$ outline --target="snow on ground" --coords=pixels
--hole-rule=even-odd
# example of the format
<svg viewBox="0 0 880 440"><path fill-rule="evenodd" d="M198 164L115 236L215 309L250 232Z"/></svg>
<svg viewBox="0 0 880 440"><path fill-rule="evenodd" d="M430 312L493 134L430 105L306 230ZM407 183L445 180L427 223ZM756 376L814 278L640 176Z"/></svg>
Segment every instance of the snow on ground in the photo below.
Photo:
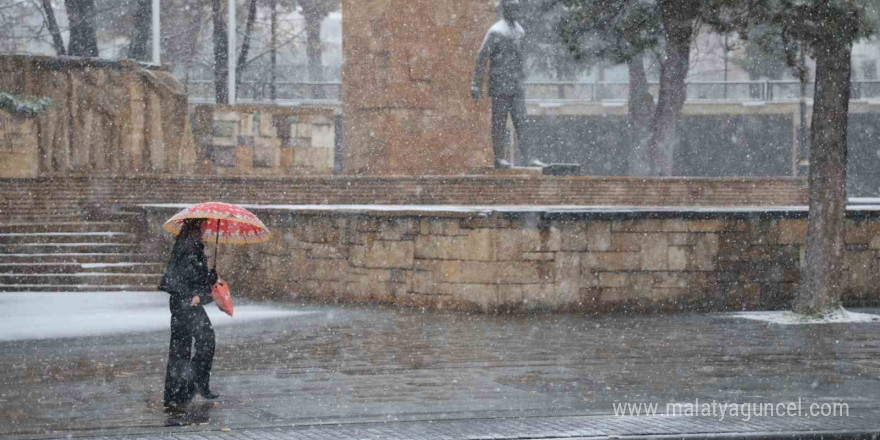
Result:
<svg viewBox="0 0 880 440"><path fill-rule="evenodd" d="M851 312L842 308L821 317L813 317L797 314L791 311L760 311L738 312L723 314L722 316L733 318L741 318L762 321L774 324L787 325L812 324L851 323L880 323L880 315L864 313Z"/></svg>
<svg viewBox="0 0 880 440"><path fill-rule="evenodd" d="M104 268L121 267L129 267L151 265L157 265L162 263L145 263L123 262L117 263L73 263L84 269Z"/></svg>
<svg viewBox="0 0 880 440"><path fill-rule="evenodd" d="M0 257L43 257L52 256L75 257L92 257L96 256L100 257L113 256L131 256L131 254L125 253L83 253L76 252L72 253L14 253L10 254L0 253Z"/></svg>
<svg viewBox="0 0 880 440"><path fill-rule="evenodd" d="M168 307L168 294L163 292L5 292L0 295L0 341L75 337L166 330L170 327L170 313ZM230 317L219 311L215 305L209 304L205 308L215 326L223 326L250 321L314 313L298 311L263 305L240 304L235 306L235 317Z"/></svg>
<svg viewBox="0 0 880 440"><path fill-rule="evenodd" d="M78 272L74 273L65 273L61 274L55 273L3 273L2 276L35 277L41 277L54 278L59 276L70 277L91 277L114 276L139 277L151 277L162 274L161 272L157 274L149 273L110 272Z"/></svg>
<svg viewBox="0 0 880 440"><path fill-rule="evenodd" d="M59 237L64 236L68 237L73 236L122 236L131 235L131 234L119 232L43 232L41 233L0 233L0 237Z"/></svg>
<svg viewBox="0 0 880 440"><path fill-rule="evenodd" d="M147 266L164 266L165 263L151 263L129 262L105 263L88 263L66 262L45 263L43 262L17 262L13 263L0 263L0 267L8 267L12 268L27 267L44 267L48 266L55 267L78 267L84 269L113 268ZM0 256L10 255L8 254L0 254Z"/></svg>

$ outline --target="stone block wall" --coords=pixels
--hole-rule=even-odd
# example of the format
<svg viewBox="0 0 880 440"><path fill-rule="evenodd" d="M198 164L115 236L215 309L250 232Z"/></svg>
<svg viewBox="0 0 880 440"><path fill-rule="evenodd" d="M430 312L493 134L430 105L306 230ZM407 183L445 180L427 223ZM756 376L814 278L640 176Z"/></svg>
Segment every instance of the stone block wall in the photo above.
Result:
<svg viewBox="0 0 880 440"><path fill-rule="evenodd" d="M217 175L312 175L329 174L333 173L336 136L334 110L330 108L298 108L248 105L221 106L198 105L194 113L194 130L198 148L199 168L203 173Z"/></svg>
<svg viewBox="0 0 880 440"><path fill-rule="evenodd" d="M642 215L601 214L554 216L533 213L473 214L414 211L406 213L357 212L255 211L275 233L269 244L221 248L219 271L239 294L255 298L287 299L302 297L345 302L376 302L437 308L473 309L482 311L533 310L602 312L609 311L713 311L788 308L799 285L806 219L770 211L765 215L743 216L734 212L701 218L684 216L661 218L647 212ZM879 304L880 300L876 287L880 281L880 220L872 217L848 220L846 257L845 300L849 304ZM157 232L167 213L154 212L146 216L154 220L144 230ZM163 251L170 241L166 236L154 251Z"/></svg>
<svg viewBox="0 0 880 440"><path fill-rule="evenodd" d="M32 120L17 119L5 111L0 110L0 178L11 178L36 177L39 172L39 153L37 123Z"/></svg>
<svg viewBox="0 0 880 440"><path fill-rule="evenodd" d="M0 56L0 90L13 94L51 98L52 106L36 119L36 130L30 133L38 144L38 168L40 174L80 174L189 173L195 160L192 137L187 115L186 97L182 86L166 69L145 67L132 61L113 62L91 59L13 55Z"/></svg>

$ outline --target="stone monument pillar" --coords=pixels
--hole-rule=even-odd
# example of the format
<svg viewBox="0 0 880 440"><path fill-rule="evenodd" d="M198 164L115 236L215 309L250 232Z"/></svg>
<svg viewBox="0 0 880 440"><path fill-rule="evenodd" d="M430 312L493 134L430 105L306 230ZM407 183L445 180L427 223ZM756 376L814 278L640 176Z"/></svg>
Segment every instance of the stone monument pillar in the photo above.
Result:
<svg viewBox="0 0 880 440"><path fill-rule="evenodd" d="M343 170L345 174L392 175L460 174L492 165L493 159L488 99L475 104L469 95L474 61L486 29L497 19L495 0L343 0L343 94L344 136Z"/></svg>

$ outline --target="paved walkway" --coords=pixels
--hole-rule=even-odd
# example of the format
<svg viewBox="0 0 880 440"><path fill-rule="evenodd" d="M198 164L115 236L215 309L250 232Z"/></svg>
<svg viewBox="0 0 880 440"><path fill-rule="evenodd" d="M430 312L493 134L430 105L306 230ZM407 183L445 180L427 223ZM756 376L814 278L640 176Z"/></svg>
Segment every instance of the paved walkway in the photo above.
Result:
<svg viewBox="0 0 880 440"><path fill-rule="evenodd" d="M184 415L167 415L160 409L168 330L105 334L62 339L0 341L0 438L45 438L70 436L89 438L269 439L514 438L575 438L705 434L753 437L828 433L880 433L880 323L782 326L716 315L630 316L535 315L525 316L487 316L364 307L276 305L272 307L311 313L292 315L266 314L264 319L244 319L234 325L218 325L213 388L224 397L214 402L196 400ZM712 402L746 404L801 402L803 413L813 404L846 403L849 414L835 417L809 416L697 417L665 415L667 403L706 404ZM659 404L657 416L614 416L615 404Z"/></svg>
<svg viewBox="0 0 880 440"><path fill-rule="evenodd" d="M830 438L835 435L844 438L870 438L877 430L877 422L864 418L832 419L821 421L814 419L802 419L794 421L766 418L744 421L740 419L719 420L705 417L649 417L579 416L575 417L549 417L506 419L482 419L409 422L361 423L337 425L318 425L236 430L222 430L191 432L170 431L158 432L154 430L122 436L112 435L92 437L88 440L110 440L122 438L150 440L168 438L184 440L203 440L207 439L240 440L264 439L273 440L327 440L334 439L353 440L374 439L397 440L449 440L458 439L481 440L506 439L584 439L618 437L636 438L665 436L679 438L683 436L700 436L717 438Z"/></svg>

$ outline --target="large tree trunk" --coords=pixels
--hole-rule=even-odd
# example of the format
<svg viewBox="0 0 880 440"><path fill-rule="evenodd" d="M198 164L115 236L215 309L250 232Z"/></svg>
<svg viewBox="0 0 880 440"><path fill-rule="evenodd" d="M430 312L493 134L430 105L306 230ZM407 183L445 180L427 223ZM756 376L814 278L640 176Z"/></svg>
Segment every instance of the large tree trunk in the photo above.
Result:
<svg viewBox="0 0 880 440"><path fill-rule="evenodd" d="M94 25L96 11L95 10L94 0L65 0L70 26L70 39L68 47L68 54L72 56L95 57L99 55L97 44L97 40Z"/></svg>
<svg viewBox="0 0 880 440"><path fill-rule="evenodd" d="M641 125L646 125L650 122L654 109L654 105L653 98L650 94L648 81L644 66L644 62L641 55L632 59L627 63L629 80L629 92L628 107L630 119L635 123Z"/></svg>
<svg viewBox="0 0 880 440"><path fill-rule="evenodd" d="M243 74L247 64L247 58L249 51L253 27L257 11L257 0L250 0L248 6L248 13L246 21L245 32L239 57L238 56L236 67L236 92L240 90L239 86L241 83Z"/></svg>
<svg viewBox="0 0 880 440"><path fill-rule="evenodd" d="M128 58L143 61L148 60L148 47L150 40L152 29L151 25L152 19L152 0L138 0L138 2L134 16L133 26L131 32L130 44L128 54Z"/></svg>
<svg viewBox="0 0 880 440"><path fill-rule="evenodd" d="M844 267L843 255L846 197L847 118L850 95L851 61L852 42L829 37L827 42L816 50L816 73L815 100L812 121L809 178L809 217L805 253L805 263L802 268L802 284L793 306L795 312L805 314L820 314L838 306L840 302L841 284Z"/></svg>
<svg viewBox="0 0 880 440"><path fill-rule="evenodd" d="M651 174L663 176L671 176L673 171L675 152L679 144L678 129L678 124L681 117L681 110L687 97L687 89L684 81L687 76L690 60L691 43L689 38L670 38L669 44L666 50L666 58L660 65L660 93L657 99L657 107L654 111L654 116L651 126L651 137L648 143L648 155L651 159L652 167ZM689 23L679 27L686 28L678 32L690 34L691 28Z"/></svg>
<svg viewBox="0 0 880 440"><path fill-rule="evenodd" d="M42 6L44 11L47 27L53 39L53 46L58 56L62 56L67 54L61 34L54 13L51 0L42 0Z"/></svg>
<svg viewBox="0 0 880 440"><path fill-rule="evenodd" d="M629 88L628 111L628 123L631 137L634 141L634 147L628 158L629 175L649 175L651 170L651 165L643 151L650 133L651 120L654 110L654 102L649 90L649 86L642 56L637 56L628 61Z"/></svg>
<svg viewBox="0 0 880 440"><path fill-rule="evenodd" d="M214 57L214 78L215 98L216 104L229 104L228 76L229 74L228 67L228 41L226 19L223 6L224 0L212 0L213 43Z"/></svg>
<svg viewBox="0 0 880 440"><path fill-rule="evenodd" d="M274 102L277 98L277 14L277 0L270 0L270 72L270 99Z"/></svg>
<svg viewBox="0 0 880 440"><path fill-rule="evenodd" d="M318 83L323 81L322 45L320 34L321 24L324 18L323 14L304 12L306 24L308 71L309 81L313 83ZM323 89L320 85L314 84L312 87L312 98L321 99L325 97Z"/></svg>
<svg viewBox="0 0 880 440"><path fill-rule="evenodd" d="M681 113L686 97L686 86L685 81L689 68L689 59L693 24L692 20L678 17L678 5L660 7L661 15L668 39L665 56L660 65L660 88L657 105L652 122L651 133L646 152L652 164L652 175L671 176L674 171L674 155L679 142L678 127Z"/></svg>

